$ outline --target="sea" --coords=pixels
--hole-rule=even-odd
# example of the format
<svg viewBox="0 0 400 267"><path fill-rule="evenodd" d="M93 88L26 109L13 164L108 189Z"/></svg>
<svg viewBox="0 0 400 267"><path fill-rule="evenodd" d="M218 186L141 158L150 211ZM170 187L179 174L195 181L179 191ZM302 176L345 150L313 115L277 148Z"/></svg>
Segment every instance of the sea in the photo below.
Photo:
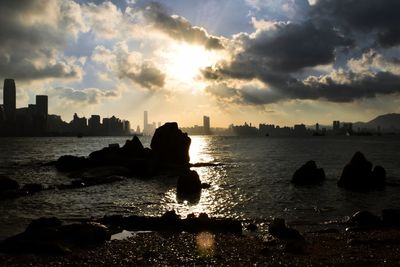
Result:
<svg viewBox="0 0 400 267"><path fill-rule="evenodd" d="M203 189L199 203L179 202L176 197L176 178L162 176L147 180L132 178L116 183L69 190L46 190L33 195L0 201L0 240L23 231L32 219L55 216L67 222L113 214L156 216L173 209L184 218L191 213L199 214L204 212L213 217L227 217L261 223L270 221L273 217L280 217L293 224L302 225L311 225L325 222L345 220L350 215L359 210L368 210L379 215L383 208L400 208L400 187L396 186L400 180L400 138L395 136L344 137L253 137L191 136L190 157L191 163L216 163L217 166L192 168L198 172L201 180L211 185L210 189ZM63 155L87 156L92 152L114 143L123 145L129 137L45 137L41 138L0 138L0 173L18 181L22 185L29 183L40 183L47 187L70 183L72 178L65 174L58 172L52 166L42 166L42 163L53 161ZM386 170L390 185L381 191L363 193L351 192L338 187L337 183L343 168L350 160L356 151L361 151L375 165L382 165ZM299 187L290 183L293 172L308 160L315 160L318 166L324 168L327 178L322 185ZM149 147L152 137L140 137L144 146Z"/></svg>

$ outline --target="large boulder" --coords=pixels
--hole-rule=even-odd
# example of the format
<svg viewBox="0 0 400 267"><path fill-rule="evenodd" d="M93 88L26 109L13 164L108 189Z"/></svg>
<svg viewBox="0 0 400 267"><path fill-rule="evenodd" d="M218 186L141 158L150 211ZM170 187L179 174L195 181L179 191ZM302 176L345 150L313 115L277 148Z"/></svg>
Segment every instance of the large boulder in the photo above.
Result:
<svg viewBox="0 0 400 267"><path fill-rule="evenodd" d="M311 160L306 163L299 168L294 174L292 178L292 183L296 184L297 185L312 185L322 183L325 179L325 173L323 169L317 167L316 162Z"/></svg>
<svg viewBox="0 0 400 267"><path fill-rule="evenodd" d="M381 189L385 186L386 182L386 172L384 168L380 166L376 166L372 172L372 163L366 159L364 155L360 152L356 152L352 159L344 168L341 176L338 182L338 186L351 190L356 191L365 191L372 190Z"/></svg>
<svg viewBox="0 0 400 267"><path fill-rule="evenodd" d="M101 224L97 223L84 223L82 224L73 224L61 226L59 229L60 239L66 242L71 243L76 246L93 246L101 244L111 239L111 235L109 232L107 227Z"/></svg>
<svg viewBox="0 0 400 267"><path fill-rule="evenodd" d="M139 158L144 157L145 153L145 150L141 142L137 136L135 135L132 140L127 140L125 144L121 149L121 154L124 156L128 157Z"/></svg>
<svg viewBox="0 0 400 267"><path fill-rule="evenodd" d="M65 156L61 156L55 163L55 167L60 171L74 171L83 168L87 166L87 161L85 157L80 157L69 155L63 155Z"/></svg>
<svg viewBox="0 0 400 267"><path fill-rule="evenodd" d="M179 176L177 182L177 195L178 199L183 200L189 200L194 201L200 198L201 191L202 187L202 184L200 179L199 176L196 171L190 170L185 173Z"/></svg>
<svg viewBox="0 0 400 267"><path fill-rule="evenodd" d="M151 142L151 148L155 157L160 163L164 164L173 164L184 165L189 163L189 149L191 140L186 133L184 133L178 128L178 124L175 122L169 122L160 127L156 130Z"/></svg>
<svg viewBox="0 0 400 267"><path fill-rule="evenodd" d="M381 225L382 223L382 221L379 216L377 216L368 211L359 211L355 213L350 217L349 222L358 226L365 227L376 227Z"/></svg>
<svg viewBox="0 0 400 267"><path fill-rule="evenodd" d="M43 253L48 254L69 252L76 247L82 247L99 245L110 239L111 237L107 227L98 223L91 223L91 222L79 224L62 225L62 222L54 217L51 218L40 218L31 222L24 232L8 238L3 241L0 245L0 252L17 253Z"/></svg>
<svg viewBox="0 0 400 267"><path fill-rule="evenodd" d="M5 176L0 175L0 193L5 192L3 191L17 190L19 189L19 185L18 182L12 179Z"/></svg>

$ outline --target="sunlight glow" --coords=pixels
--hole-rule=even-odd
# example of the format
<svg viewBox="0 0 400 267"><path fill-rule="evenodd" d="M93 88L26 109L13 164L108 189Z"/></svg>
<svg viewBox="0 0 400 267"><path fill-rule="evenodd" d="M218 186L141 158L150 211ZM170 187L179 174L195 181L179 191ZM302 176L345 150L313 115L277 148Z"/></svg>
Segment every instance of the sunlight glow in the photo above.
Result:
<svg viewBox="0 0 400 267"><path fill-rule="evenodd" d="M168 47L168 51L163 51L161 56L162 56L165 62L165 67L168 76L172 79L182 83L190 84L196 81L196 79L200 74L200 70L206 67L214 64L222 58L222 54L212 51L207 50L203 47L195 45L186 44L182 43L175 43Z"/></svg>

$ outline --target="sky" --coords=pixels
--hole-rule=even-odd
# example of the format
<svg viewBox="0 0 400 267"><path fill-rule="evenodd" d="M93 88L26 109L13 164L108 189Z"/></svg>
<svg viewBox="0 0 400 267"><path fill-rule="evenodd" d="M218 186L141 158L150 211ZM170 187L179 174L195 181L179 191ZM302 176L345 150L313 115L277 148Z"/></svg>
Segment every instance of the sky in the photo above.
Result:
<svg viewBox="0 0 400 267"><path fill-rule="evenodd" d="M228 0L164 0L159 2L142 0L85 1L81 0L22 0L16 1L0 0L0 79L14 78L17 86L17 107L22 107L35 102L35 94L47 94L49 98L49 114L60 114L65 121L70 121L75 111L80 117L95 114L107 117L113 115L130 121L133 128L143 124L143 110L149 111L149 120L157 122L177 121L180 126L201 125L203 115L211 116L211 127L226 127L231 124L267 123L291 126L296 123L315 124L331 124L332 120L349 121L368 121L378 115L400 111L400 0Z"/></svg>

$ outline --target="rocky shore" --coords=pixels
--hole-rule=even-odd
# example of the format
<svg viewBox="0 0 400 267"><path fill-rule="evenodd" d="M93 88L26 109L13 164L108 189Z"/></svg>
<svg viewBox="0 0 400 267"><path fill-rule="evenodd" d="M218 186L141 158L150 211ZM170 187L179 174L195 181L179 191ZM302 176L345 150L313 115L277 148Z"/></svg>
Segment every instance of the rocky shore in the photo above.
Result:
<svg viewBox="0 0 400 267"><path fill-rule="evenodd" d="M271 266L398 266L400 262L400 228L383 228L381 229L365 229L361 231L329 231L314 233L303 233L305 240L302 246L288 245L287 241L274 238L270 235L256 235L212 234L207 232L195 233L180 232L182 233L162 232L139 233L127 239L108 241L104 245L89 249L81 249L68 254L60 255L36 255L32 254L14 255L0 255L0 266L183 266L204 265L219 266L248 266L252 265Z"/></svg>

